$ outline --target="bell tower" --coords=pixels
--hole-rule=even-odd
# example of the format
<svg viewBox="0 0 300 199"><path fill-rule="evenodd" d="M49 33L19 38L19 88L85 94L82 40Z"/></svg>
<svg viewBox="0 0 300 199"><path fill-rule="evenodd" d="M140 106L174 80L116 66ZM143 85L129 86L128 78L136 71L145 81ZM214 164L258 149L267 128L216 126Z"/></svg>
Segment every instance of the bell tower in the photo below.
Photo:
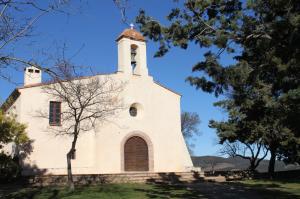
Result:
<svg viewBox="0 0 300 199"><path fill-rule="evenodd" d="M148 76L147 62L146 57L146 43L145 39L142 35L142 34L135 30L133 26L133 24L131 24L131 28L129 29L125 29L121 34L116 40L118 44L118 72L121 72L128 75L132 75L133 74L143 76Z"/></svg>

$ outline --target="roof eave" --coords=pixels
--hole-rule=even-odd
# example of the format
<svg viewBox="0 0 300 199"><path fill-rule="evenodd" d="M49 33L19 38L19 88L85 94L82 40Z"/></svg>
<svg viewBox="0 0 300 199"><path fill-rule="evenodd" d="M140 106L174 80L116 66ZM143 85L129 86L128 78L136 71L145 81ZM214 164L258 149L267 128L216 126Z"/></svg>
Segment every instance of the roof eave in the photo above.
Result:
<svg viewBox="0 0 300 199"><path fill-rule="evenodd" d="M155 81L154 82L154 83L163 88L181 97L183 96L179 93L174 91L159 83Z"/></svg>
<svg viewBox="0 0 300 199"><path fill-rule="evenodd" d="M115 41L117 42L121 40L123 38L125 38L137 41L146 42L146 40L144 39L138 39L136 38L123 35L119 36Z"/></svg>
<svg viewBox="0 0 300 199"><path fill-rule="evenodd" d="M6 112L15 102L19 97L21 94L18 88L14 89L13 91L2 105L1 104L0 110L3 110L1 111Z"/></svg>

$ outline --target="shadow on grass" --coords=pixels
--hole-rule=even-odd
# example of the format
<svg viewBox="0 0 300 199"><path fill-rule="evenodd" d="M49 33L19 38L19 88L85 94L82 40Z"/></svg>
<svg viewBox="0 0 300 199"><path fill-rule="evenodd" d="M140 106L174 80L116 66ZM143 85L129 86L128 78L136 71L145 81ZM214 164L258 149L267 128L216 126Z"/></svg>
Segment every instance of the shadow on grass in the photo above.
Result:
<svg viewBox="0 0 300 199"><path fill-rule="evenodd" d="M272 199L283 198L290 199L300 198L300 196L286 191L275 189L281 187L277 184L264 184L248 185L241 183L234 182L228 183L222 183L200 182L202 183L173 185L160 183L153 185L153 188L149 190L135 189L136 191L140 191L145 192L148 198L158 199L159 198L180 198L199 199L203 198L226 199L231 199L236 198L243 199L250 199L268 198Z"/></svg>
<svg viewBox="0 0 300 199"><path fill-rule="evenodd" d="M49 188L43 187L25 187L20 184L14 183L15 184L4 185L0 185L0 198L7 199L33 199L37 197L37 196L46 195L48 199L57 199L60 191L59 189L48 187Z"/></svg>

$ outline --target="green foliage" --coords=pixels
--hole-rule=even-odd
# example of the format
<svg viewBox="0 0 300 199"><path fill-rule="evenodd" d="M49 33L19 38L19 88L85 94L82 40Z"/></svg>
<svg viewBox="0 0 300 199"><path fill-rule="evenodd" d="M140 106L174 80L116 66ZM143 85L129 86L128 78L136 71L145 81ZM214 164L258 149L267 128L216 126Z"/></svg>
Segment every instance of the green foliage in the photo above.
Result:
<svg viewBox="0 0 300 199"><path fill-rule="evenodd" d="M29 139L25 131L26 127L26 125L18 123L15 118L15 117L10 116L6 116L1 110L0 113L0 148L3 148L4 145L10 143L10 142L14 142L16 145L20 145L25 143L29 141Z"/></svg>
<svg viewBox="0 0 300 199"><path fill-rule="evenodd" d="M0 154L0 183L5 183L10 182L14 180L18 177L19 177L20 171L20 167L18 163L10 156L2 152Z"/></svg>
<svg viewBox="0 0 300 199"><path fill-rule="evenodd" d="M15 118L15 117L10 116L6 116L1 110L0 112L0 149L4 147L4 145L8 144L9 143L14 143L16 147L15 153L10 156L2 152L0 154L0 182L7 182L11 181L15 179L19 176L21 169L19 163L19 157L20 149L22 148L24 153L26 153L26 144L29 143L29 139L25 131L26 127L26 125L18 123Z"/></svg>
<svg viewBox="0 0 300 199"><path fill-rule="evenodd" d="M230 116L224 121L211 121L210 126L216 129L221 143L225 141L239 141L250 144L256 141L263 142L271 152L271 161L276 156L290 162L300 162L300 48L300 1L296 0L287 1L283 0L252 0L247 2L239 0L219 0L215 1L207 0L200 1L196 0L185 0L183 6L173 9L167 17L169 24L163 25L151 17L146 15L145 11L141 10L136 20L140 27L141 32L151 40L158 42L160 46L156 56L163 56L173 47L179 47L185 49L193 42L201 48L207 47L209 51L204 54L204 59L193 66L193 72L204 72L204 75L196 75L188 77L187 81L193 86L206 92L213 93L217 96L224 95L225 100L215 104L226 110ZM224 52L233 57L235 63L231 65L224 65L220 61Z"/></svg>

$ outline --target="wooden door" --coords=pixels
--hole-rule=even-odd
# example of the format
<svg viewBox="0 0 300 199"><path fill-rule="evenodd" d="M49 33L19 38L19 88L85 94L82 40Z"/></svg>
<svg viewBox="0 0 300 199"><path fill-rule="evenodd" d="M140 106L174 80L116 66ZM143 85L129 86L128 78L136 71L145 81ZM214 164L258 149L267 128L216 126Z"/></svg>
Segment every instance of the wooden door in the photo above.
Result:
<svg viewBox="0 0 300 199"><path fill-rule="evenodd" d="M129 138L126 142L124 148L124 155L125 171L148 171L149 169L148 148L147 144L141 137L136 136Z"/></svg>

